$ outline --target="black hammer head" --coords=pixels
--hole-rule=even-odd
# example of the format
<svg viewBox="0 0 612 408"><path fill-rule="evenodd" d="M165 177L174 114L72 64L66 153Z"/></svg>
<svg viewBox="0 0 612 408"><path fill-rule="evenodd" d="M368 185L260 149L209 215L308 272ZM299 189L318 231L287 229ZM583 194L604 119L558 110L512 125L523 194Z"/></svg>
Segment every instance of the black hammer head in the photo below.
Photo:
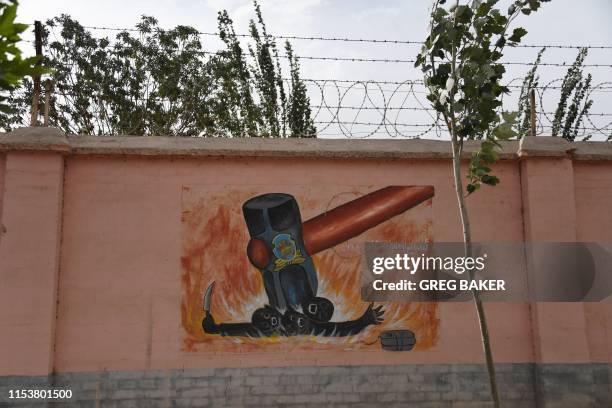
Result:
<svg viewBox="0 0 612 408"><path fill-rule="evenodd" d="M296 309L316 295L318 283L315 269L311 259L304 246L302 231L302 221L298 204L294 197L288 194L280 193L268 193L250 199L244 203L242 209L251 239L247 248L248 260L262 272L264 284L271 306L281 309L289 308Z"/></svg>
<svg viewBox="0 0 612 408"><path fill-rule="evenodd" d="M267 232L280 232L288 230L299 230L301 233L301 217L299 207L294 197L288 194L280 193L268 193L253 198L247 201L243 205L243 213L251 237L261 236Z"/></svg>

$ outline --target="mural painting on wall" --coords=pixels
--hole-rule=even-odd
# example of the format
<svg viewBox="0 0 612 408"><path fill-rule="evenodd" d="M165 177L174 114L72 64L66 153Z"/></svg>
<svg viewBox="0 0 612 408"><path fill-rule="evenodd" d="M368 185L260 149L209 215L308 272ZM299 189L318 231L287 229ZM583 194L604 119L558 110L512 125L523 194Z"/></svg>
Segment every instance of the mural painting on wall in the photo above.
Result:
<svg viewBox="0 0 612 408"><path fill-rule="evenodd" d="M339 186L250 186L228 186L184 187L182 194L182 274L183 294L181 306L182 324L185 330L184 347L185 351L276 351L284 349L374 349L387 346L397 349L426 349L435 344L438 326L436 303L390 302L375 304L362 301L360 283L363 243L370 241L404 242L432 242L431 200L434 194L432 186L347 187Z"/></svg>

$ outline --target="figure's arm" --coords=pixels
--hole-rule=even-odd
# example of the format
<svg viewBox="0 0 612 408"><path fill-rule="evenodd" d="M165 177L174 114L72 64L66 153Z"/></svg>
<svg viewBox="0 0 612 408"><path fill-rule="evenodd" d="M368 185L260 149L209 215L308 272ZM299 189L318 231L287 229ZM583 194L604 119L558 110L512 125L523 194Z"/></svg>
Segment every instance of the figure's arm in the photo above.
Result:
<svg viewBox="0 0 612 408"><path fill-rule="evenodd" d="M211 312L211 300L215 284L214 280L205 291L203 301L203 307L205 316L202 322L202 327L205 333L212 334L219 334L222 336L234 336L257 337L261 337L263 334L254 324L245 322L243 323L225 323L217 324L214 319Z"/></svg>
<svg viewBox="0 0 612 408"><path fill-rule="evenodd" d="M251 323L226 323L216 324L211 313L207 312L202 322L203 331L209 334L219 334L222 336L233 336L256 337L261 337L261 332Z"/></svg>
<svg viewBox="0 0 612 408"><path fill-rule="evenodd" d="M377 325L383 323L383 318L384 310L382 305L378 305L375 309L371 303L362 316L355 320L342 322L319 322L311 321L313 335L319 335L329 337L342 337L356 334L360 332L370 325Z"/></svg>

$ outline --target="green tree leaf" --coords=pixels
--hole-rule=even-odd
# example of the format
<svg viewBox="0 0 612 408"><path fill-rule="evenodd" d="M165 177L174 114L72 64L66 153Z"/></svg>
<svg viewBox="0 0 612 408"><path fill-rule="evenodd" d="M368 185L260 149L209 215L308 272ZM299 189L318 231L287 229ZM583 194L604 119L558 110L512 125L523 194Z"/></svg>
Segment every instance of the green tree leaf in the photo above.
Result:
<svg viewBox="0 0 612 408"><path fill-rule="evenodd" d="M520 27L513 29L512 35L507 39L510 41L516 43L520 42L523 37L527 34L527 30L521 27Z"/></svg>

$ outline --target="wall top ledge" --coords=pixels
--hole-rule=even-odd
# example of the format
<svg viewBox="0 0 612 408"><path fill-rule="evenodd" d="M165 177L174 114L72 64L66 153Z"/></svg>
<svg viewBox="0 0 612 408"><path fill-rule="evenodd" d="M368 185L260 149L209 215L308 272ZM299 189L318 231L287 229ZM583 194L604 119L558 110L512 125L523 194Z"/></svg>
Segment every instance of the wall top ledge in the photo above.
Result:
<svg viewBox="0 0 612 408"><path fill-rule="evenodd" d="M75 155L131 156L166 157L281 157L403 159L448 159L452 157L450 143L443 140L413 139L405 140L375 139L313 139L211 138L124 136L102 136L66 135L54 128L38 127L28 127L18 129L10 133L0 134L0 151L51 152ZM577 160L612 160L612 143L598 142L582 142L570 143L564 139L553 137L525 137L520 142L514 141L503 142L500 157L505 160L530 157L572 157ZM479 146L479 142L468 141L463 149L466 158Z"/></svg>
<svg viewBox="0 0 612 408"><path fill-rule="evenodd" d="M530 136L521 138L519 145L519 148L517 153L520 158L531 157L566 157L575 150L575 146L566 140L558 137L528 137Z"/></svg>
<svg viewBox="0 0 612 408"><path fill-rule="evenodd" d="M574 159L579 160L591 161L608 160L612 160L612 141L608 142L590 141L585 142L581 142L573 143L577 146L573 154Z"/></svg>
<svg viewBox="0 0 612 408"><path fill-rule="evenodd" d="M71 151L71 147L66 137L59 129L44 127L23 127L15 130L9 133L0 134L0 151L20 151L29 152L34 151L45 152L57 152L68 153Z"/></svg>

